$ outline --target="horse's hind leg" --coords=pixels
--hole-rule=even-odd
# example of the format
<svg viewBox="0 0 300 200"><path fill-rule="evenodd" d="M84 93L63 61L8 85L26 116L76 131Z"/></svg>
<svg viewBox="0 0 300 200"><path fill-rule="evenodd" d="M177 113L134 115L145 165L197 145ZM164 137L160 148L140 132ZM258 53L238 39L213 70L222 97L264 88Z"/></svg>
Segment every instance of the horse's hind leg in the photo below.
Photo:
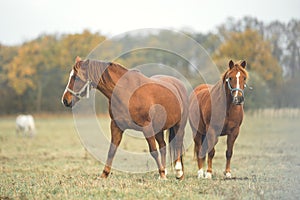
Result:
<svg viewBox="0 0 300 200"><path fill-rule="evenodd" d="M212 148L210 152L208 154L208 161L207 159L208 165L207 172L205 177L211 179L212 177L212 161L215 154L215 148Z"/></svg>
<svg viewBox="0 0 300 200"><path fill-rule="evenodd" d="M180 125L177 125L173 127L173 131L174 131L175 136L174 139L176 140L172 142L175 142L175 153L176 159L175 164L176 178L182 180L184 177L184 167L182 159L183 153L183 143L184 131L184 127L180 127Z"/></svg>
<svg viewBox="0 0 300 200"><path fill-rule="evenodd" d="M166 143L165 143L163 131L160 132L155 135L155 138L157 142L158 142L160 154L161 156L161 163L165 170L165 175L167 175L166 164Z"/></svg>
<svg viewBox="0 0 300 200"><path fill-rule="evenodd" d="M101 178L107 178L111 170L112 162L117 149L121 141L123 133L123 131L117 127L117 126L113 120L111 122L111 142L109 150L107 159L106 164L102 173Z"/></svg>
<svg viewBox="0 0 300 200"><path fill-rule="evenodd" d="M195 134L194 141L195 145L194 150L197 161L198 167L198 178L204 178L203 164L205 161L206 157L206 153L202 153L201 151L202 143L205 138L205 135L200 134L197 130L196 136Z"/></svg>
<svg viewBox="0 0 300 200"><path fill-rule="evenodd" d="M159 170L160 178L161 179L166 179L165 170L164 166L161 163L159 159L159 155L156 147L155 138L154 136L150 136L146 134L148 133L144 133L147 141L148 142L149 150L151 155L155 160L157 164Z"/></svg>

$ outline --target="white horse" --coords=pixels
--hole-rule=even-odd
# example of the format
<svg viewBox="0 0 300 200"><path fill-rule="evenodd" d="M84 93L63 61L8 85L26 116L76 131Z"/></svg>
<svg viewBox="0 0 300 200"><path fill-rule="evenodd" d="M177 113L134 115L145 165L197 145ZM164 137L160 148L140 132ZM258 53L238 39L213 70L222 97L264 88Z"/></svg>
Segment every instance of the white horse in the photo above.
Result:
<svg viewBox="0 0 300 200"><path fill-rule="evenodd" d="M34 119L32 115L19 115L16 119L16 131L17 135L21 132L25 137L27 133L28 135L28 136L32 137L36 134L35 127Z"/></svg>

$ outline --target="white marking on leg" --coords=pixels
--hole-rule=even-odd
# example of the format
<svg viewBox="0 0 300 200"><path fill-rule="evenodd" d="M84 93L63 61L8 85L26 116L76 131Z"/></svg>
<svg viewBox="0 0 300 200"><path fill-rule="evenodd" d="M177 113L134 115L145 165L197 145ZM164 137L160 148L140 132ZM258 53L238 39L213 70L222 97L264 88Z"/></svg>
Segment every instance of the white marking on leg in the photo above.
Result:
<svg viewBox="0 0 300 200"><path fill-rule="evenodd" d="M226 172L225 176L227 177L225 178L231 178L231 173L230 172Z"/></svg>
<svg viewBox="0 0 300 200"><path fill-rule="evenodd" d="M212 179L212 173L208 172L205 173L205 178L208 179Z"/></svg>
<svg viewBox="0 0 300 200"><path fill-rule="evenodd" d="M239 89L240 89L239 79L240 75L240 73L239 71L236 75L237 81L236 88ZM238 94L238 90L236 90L235 96L236 98Z"/></svg>
<svg viewBox="0 0 300 200"><path fill-rule="evenodd" d="M201 167L201 169L199 169L197 173L198 173L198 179L204 178L204 171Z"/></svg>
<svg viewBox="0 0 300 200"><path fill-rule="evenodd" d="M179 161L177 161L175 165L176 177L179 178L183 175L182 166L181 162Z"/></svg>

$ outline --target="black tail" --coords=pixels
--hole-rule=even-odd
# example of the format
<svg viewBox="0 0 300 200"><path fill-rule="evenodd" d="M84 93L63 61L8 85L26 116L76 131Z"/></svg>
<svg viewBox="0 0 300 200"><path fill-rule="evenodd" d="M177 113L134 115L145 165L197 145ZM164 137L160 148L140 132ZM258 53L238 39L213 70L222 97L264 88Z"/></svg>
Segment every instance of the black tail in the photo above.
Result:
<svg viewBox="0 0 300 200"><path fill-rule="evenodd" d="M176 157L176 144L175 131L173 127L172 126L169 130L169 147L170 157L170 161L172 164L173 165L174 165L174 161L176 160L174 160Z"/></svg>
<svg viewBox="0 0 300 200"><path fill-rule="evenodd" d="M177 153L177 139L176 134L174 128L175 127L171 127L168 131L169 135L169 148L170 156L170 160L173 166L174 166L176 160L178 156ZM180 152L180 154L183 154L184 150L184 146L182 143L182 148ZM182 165L183 165L182 158L183 155L180 155L180 157Z"/></svg>

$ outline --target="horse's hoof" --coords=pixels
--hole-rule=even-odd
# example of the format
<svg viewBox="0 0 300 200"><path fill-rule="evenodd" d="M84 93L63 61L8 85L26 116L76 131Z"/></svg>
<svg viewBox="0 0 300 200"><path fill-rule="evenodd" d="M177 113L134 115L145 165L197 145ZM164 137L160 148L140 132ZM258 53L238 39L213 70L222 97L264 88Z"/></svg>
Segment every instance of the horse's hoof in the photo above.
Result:
<svg viewBox="0 0 300 200"><path fill-rule="evenodd" d="M167 180L167 177L165 176L159 176L158 179L161 180Z"/></svg>
<svg viewBox="0 0 300 200"><path fill-rule="evenodd" d="M183 176L183 171L181 170L176 170L176 178L179 179Z"/></svg>
<svg viewBox="0 0 300 200"><path fill-rule="evenodd" d="M198 170L197 174L198 174L197 178L198 176L198 179L204 178L204 173L203 169L199 169L201 170Z"/></svg>
<svg viewBox="0 0 300 200"><path fill-rule="evenodd" d="M181 162L176 162L175 167L176 178L179 179L183 176L183 173L182 166Z"/></svg>
<svg viewBox="0 0 300 200"><path fill-rule="evenodd" d="M176 176L176 179L179 180L183 180L184 179L184 175L183 173L180 177Z"/></svg>
<svg viewBox="0 0 300 200"><path fill-rule="evenodd" d="M230 172L226 172L225 174L225 178L231 179L232 177Z"/></svg>
<svg viewBox="0 0 300 200"><path fill-rule="evenodd" d="M210 172L206 172L205 177L207 179L212 179L212 173Z"/></svg>
<svg viewBox="0 0 300 200"><path fill-rule="evenodd" d="M103 172L99 178L102 179L107 179L108 177L108 175L104 173Z"/></svg>

